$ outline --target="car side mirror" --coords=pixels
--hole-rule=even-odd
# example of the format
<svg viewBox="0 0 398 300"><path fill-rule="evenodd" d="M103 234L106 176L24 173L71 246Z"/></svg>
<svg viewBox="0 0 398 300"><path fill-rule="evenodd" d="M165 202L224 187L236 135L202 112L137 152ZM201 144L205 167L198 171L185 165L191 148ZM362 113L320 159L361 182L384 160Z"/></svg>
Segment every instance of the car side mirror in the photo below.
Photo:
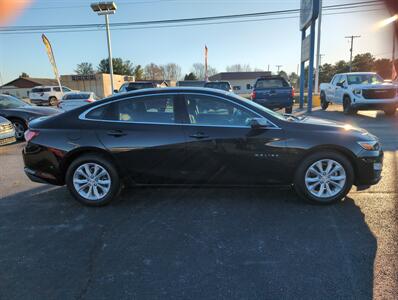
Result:
<svg viewBox="0 0 398 300"><path fill-rule="evenodd" d="M117 93L120 92L116 89L112 91L115 93Z"/></svg>
<svg viewBox="0 0 398 300"><path fill-rule="evenodd" d="M267 120L263 118L251 118L249 122L249 126L253 129L266 129L270 127L271 125L268 120Z"/></svg>

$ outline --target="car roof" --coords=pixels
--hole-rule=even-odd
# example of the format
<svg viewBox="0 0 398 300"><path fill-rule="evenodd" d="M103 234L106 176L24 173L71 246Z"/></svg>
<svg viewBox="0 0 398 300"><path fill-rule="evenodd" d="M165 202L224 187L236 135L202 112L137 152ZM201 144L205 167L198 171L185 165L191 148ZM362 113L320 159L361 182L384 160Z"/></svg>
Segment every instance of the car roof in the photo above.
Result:
<svg viewBox="0 0 398 300"><path fill-rule="evenodd" d="M374 74L378 74L375 72L349 72L345 73L339 73L335 75L359 75Z"/></svg>

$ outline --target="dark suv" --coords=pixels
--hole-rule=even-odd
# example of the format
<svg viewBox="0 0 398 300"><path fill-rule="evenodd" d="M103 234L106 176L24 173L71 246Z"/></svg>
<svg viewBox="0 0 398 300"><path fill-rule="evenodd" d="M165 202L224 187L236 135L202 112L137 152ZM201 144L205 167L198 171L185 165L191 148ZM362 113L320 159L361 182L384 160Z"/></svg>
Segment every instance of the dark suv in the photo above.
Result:
<svg viewBox="0 0 398 300"><path fill-rule="evenodd" d="M281 76L268 76L264 77L261 77L256 80L253 91L251 95L251 99L259 104L271 109L280 109L285 108L285 113L292 113L292 109L294 97L294 89L289 83L286 79Z"/></svg>

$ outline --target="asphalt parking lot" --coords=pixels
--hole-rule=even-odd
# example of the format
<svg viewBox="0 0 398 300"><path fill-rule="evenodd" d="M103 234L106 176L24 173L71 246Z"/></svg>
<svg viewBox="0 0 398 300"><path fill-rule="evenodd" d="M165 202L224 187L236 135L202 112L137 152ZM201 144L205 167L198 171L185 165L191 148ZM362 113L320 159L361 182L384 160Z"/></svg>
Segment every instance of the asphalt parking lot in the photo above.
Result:
<svg viewBox="0 0 398 300"><path fill-rule="evenodd" d="M333 206L322 207L305 204L290 189L206 188L143 188L125 191L118 202L103 208L86 208L73 201L66 188L31 183L24 175L21 153L23 143L0 147L0 299L256 299L398 299L398 115L394 118L386 118L383 113L367 112L354 117L346 117L333 105L327 112L315 111L314 116L347 122L360 126L379 136L386 152L382 182L366 191L356 192L354 188L345 201Z"/></svg>

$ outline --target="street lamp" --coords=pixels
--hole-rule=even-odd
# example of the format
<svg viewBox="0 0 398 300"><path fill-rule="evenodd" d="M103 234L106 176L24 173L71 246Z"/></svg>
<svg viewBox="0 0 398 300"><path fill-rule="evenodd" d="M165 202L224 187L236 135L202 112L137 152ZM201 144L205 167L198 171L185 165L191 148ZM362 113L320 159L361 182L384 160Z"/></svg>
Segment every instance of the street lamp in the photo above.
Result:
<svg viewBox="0 0 398 300"><path fill-rule="evenodd" d="M93 3L90 5L93 11L97 13L99 15L104 15L105 17L106 31L107 35L108 55L109 70L110 74L111 86L112 95L114 91L113 69L112 57L111 40L110 36L109 19L109 15L115 13L117 8L116 4L113 2L99 2L97 3Z"/></svg>

